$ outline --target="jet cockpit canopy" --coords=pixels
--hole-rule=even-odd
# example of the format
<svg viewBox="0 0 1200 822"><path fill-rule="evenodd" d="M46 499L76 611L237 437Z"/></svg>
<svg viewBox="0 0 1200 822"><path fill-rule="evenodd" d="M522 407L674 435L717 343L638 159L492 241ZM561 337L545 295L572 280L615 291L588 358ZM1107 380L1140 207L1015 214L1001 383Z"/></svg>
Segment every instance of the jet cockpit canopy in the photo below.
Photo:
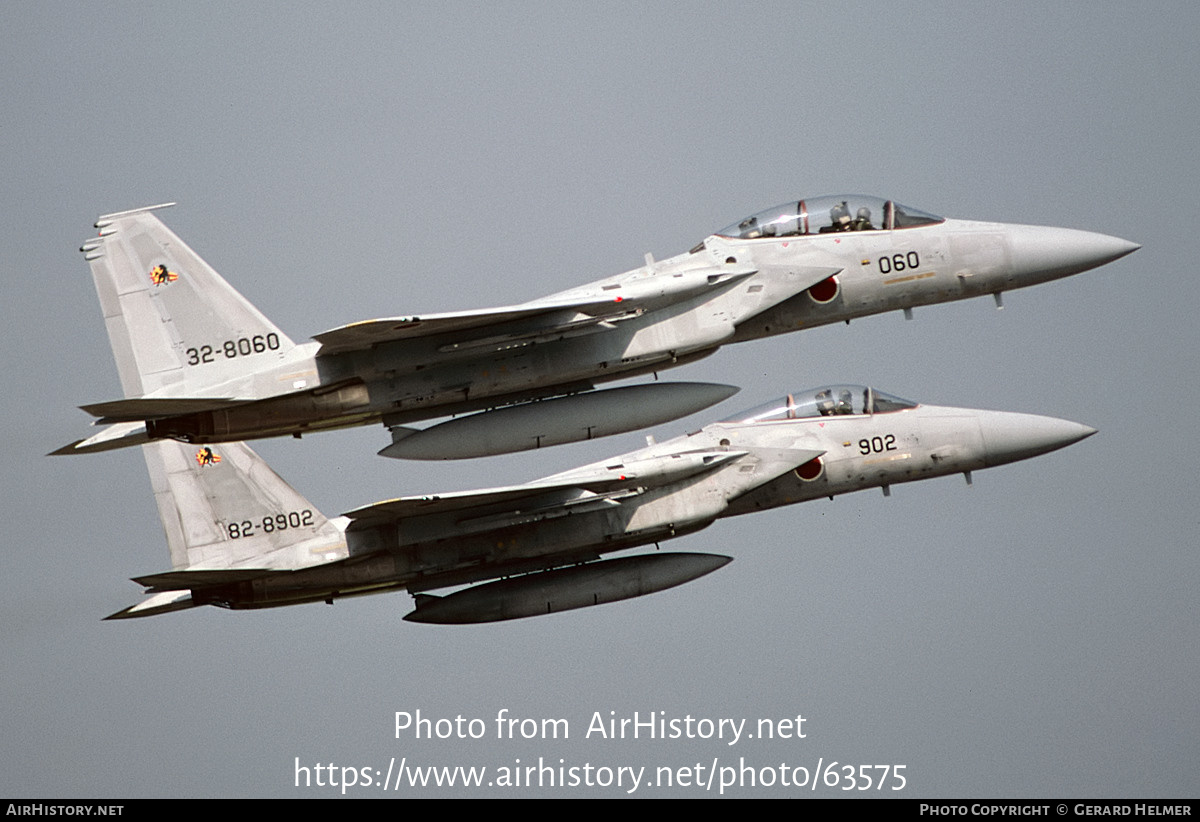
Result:
<svg viewBox="0 0 1200 822"><path fill-rule="evenodd" d="M917 407L917 403L861 385L830 385L791 394L754 407L721 421L725 423L747 423L788 420L829 416L858 415L893 412Z"/></svg>
<svg viewBox="0 0 1200 822"><path fill-rule="evenodd" d="M890 230L942 223L944 218L908 207L894 201L865 195L830 195L817 198L794 201L752 215L717 232L721 236L739 239L751 239L814 235L852 231Z"/></svg>

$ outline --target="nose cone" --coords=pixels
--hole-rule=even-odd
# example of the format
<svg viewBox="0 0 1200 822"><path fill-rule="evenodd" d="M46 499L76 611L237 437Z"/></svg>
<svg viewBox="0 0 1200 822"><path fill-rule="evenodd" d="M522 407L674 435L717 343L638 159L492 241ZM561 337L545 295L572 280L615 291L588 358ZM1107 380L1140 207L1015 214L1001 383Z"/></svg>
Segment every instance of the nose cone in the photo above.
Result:
<svg viewBox="0 0 1200 822"><path fill-rule="evenodd" d="M1078 230L1039 226L1009 225L1008 234L1012 266L1016 277L1030 283L1046 281L1068 276L1112 262L1137 250L1140 245L1113 236Z"/></svg>
<svg viewBox="0 0 1200 822"><path fill-rule="evenodd" d="M987 411L980 413L979 422L985 448L987 466L994 466L1038 456L1070 445L1097 433L1094 428L1067 420L1035 415Z"/></svg>

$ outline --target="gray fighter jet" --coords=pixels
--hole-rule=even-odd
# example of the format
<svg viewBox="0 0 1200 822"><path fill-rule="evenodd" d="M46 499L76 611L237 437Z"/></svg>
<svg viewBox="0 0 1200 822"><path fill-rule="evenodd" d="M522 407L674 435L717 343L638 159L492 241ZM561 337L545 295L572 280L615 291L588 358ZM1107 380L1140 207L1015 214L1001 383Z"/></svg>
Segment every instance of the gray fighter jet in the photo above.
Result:
<svg viewBox="0 0 1200 822"><path fill-rule="evenodd" d="M235 609L262 608L404 589L415 595L416 607L405 619L431 623L473 623L518 618L628 599L687 582L725 565L730 557L699 553L647 553L608 560L600 556L697 532L721 518L876 487L959 473L970 479L972 471L1037 456L1081 440L1096 431L1084 425L1044 416L921 405L859 385L834 385L788 395L689 434L603 461L521 485L387 500L329 520L274 473L243 443L199 446L163 441L143 445L172 559L173 571L134 578L147 589L148 598L111 616L115 619L148 616L206 604ZM483 582L442 597L426 591Z"/></svg>
<svg viewBox="0 0 1200 822"><path fill-rule="evenodd" d="M596 390L596 384L653 373L705 357L724 345L889 311L989 294L1000 304L1001 292L1068 276L1115 260L1139 248L1126 240L1078 230L945 219L876 197L837 196L797 201L750 216L708 237L689 252L600 281L519 305L472 311L377 319L346 325L315 335L315 342L295 344L164 226L149 208L102 216L98 236L82 245L96 284L126 399L83 406L109 428L54 453L92 452L166 438L202 445L382 422L394 440L380 454L418 459L464 458L515 451L629 431L683 416L720 401L737 389L722 385L656 382ZM409 424L452 415L457 418L419 431Z"/></svg>

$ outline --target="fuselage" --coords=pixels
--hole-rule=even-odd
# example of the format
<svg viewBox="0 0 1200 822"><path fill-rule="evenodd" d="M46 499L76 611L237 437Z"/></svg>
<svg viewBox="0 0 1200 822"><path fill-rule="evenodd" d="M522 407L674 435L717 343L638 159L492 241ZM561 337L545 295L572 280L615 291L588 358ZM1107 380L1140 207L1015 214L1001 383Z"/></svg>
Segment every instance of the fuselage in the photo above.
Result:
<svg viewBox="0 0 1200 822"><path fill-rule="evenodd" d="M349 558L205 592L197 601L237 608L266 607L402 588L416 592L589 562L611 552L667 540L703 529L721 518L867 489L976 470L1035 456L1071 444L1095 432L1086 426L1045 416L918 405L859 386L831 386L788 397L684 436L528 484L557 490L518 508L503 502L360 527L351 524L345 535ZM556 497L564 486L584 488L606 477L626 480L613 489Z"/></svg>
<svg viewBox="0 0 1200 822"><path fill-rule="evenodd" d="M848 197L800 201L757 215L708 238L689 252L528 303L522 307L598 300L627 291L663 295L623 314L615 303L610 317L600 324L567 309L494 324L482 329L387 341L360 351L323 352L315 343L299 347L252 386L240 380L241 388L275 395L218 411L153 420L148 425L150 436L206 442L274 436L375 422L392 426L589 390L597 384L671 368L709 355L725 343L745 341L896 310L1002 292L1064 277L1110 262L1138 248L1135 244L1105 235L1069 229L941 219L876 198ZM870 216L843 223L816 215L847 208ZM678 291L678 284L708 277L714 284L707 289ZM236 385L212 388L213 395L231 395ZM303 392L286 388L302 383Z"/></svg>
<svg viewBox="0 0 1200 822"><path fill-rule="evenodd" d="M699 295L582 335L526 344L500 344L484 358L479 349L445 352L457 340L452 336L381 345L375 350L317 359L323 384L357 377L366 381L372 409L398 423L489 407L500 400L527 398L557 387L601 383L668 368L706 356L723 344L752 340L886 312L998 293L1080 273L1136 247L1103 235L1065 229L947 220L936 224L889 230L821 234L787 239L709 237L700 251L680 255L545 298L549 301L595 297L618 285L697 272L752 269L756 273L716 293ZM813 269L836 271L829 281L795 292L800 272ZM536 320L494 329L496 335L536 328ZM1075 251L1054 256L1064 246ZM1042 247L1042 257L1028 251Z"/></svg>

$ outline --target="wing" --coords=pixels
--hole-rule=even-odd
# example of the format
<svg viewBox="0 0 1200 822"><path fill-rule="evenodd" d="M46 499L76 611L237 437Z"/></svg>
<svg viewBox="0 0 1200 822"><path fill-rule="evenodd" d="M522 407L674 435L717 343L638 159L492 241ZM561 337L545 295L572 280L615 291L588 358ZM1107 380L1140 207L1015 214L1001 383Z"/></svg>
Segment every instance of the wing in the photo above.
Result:
<svg viewBox="0 0 1200 822"><path fill-rule="evenodd" d="M591 489L577 483L533 484L424 496L399 497L355 509L344 514L352 521L352 528L370 527L384 522L418 517L451 514L467 518L487 512L506 511L512 513L549 510L554 508L571 509L581 505L612 499L613 491L630 490L619 488L622 483L613 481L606 489L603 483L595 483Z"/></svg>
<svg viewBox="0 0 1200 822"><path fill-rule="evenodd" d="M352 323L315 335L314 339L321 343L320 355L364 349L383 343L452 333L458 339L441 349L447 352L553 338L566 333L586 333L673 303L725 289L753 275L755 270L720 270L702 269L678 275L665 274L620 282L601 284L570 292L573 296L540 300L519 305L469 311L376 319Z"/></svg>
<svg viewBox="0 0 1200 822"><path fill-rule="evenodd" d="M322 344L320 354L327 354L368 348L381 343L452 333L460 334L499 326L523 320L546 318L550 315L588 313L587 319L598 323L606 317L603 309L613 309L615 304L611 300L555 303L503 307L470 311L441 313L418 316L383 318L350 323L315 335L314 339ZM570 325L559 319L553 319L538 331L544 333L560 325ZM622 309L611 314L627 313Z"/></svg>
<svg viewBox="0 0 1200 822"><path fill-rule="evenodd" d="M620 499L639 494L644 490L688 479L714 470L745 455L745 450L697 450L633 459L617 459L521 485L423 496L400 497L355 509L345 514L355 524L351 527L371 527L382 522L425 516L453 514L464 520L495 514L519 514L578 511L580 506L599 507L618 503Z"/></svg>

